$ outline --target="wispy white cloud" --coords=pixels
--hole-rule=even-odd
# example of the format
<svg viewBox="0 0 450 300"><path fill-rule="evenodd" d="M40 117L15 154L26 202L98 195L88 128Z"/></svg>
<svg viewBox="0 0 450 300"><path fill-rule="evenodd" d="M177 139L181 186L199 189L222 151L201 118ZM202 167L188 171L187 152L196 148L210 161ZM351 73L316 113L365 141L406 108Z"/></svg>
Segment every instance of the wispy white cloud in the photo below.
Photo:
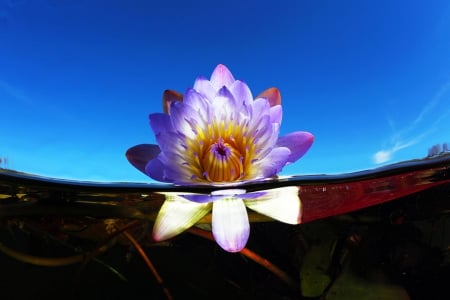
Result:
<svg viewBox="0 0 450 300"><path fill-rule="evenodd" d="M445 107L444 111L438 111L436 107L447 94L450 90L450 80L440 87L433 97L422 109L414 120L409 125L399 129L395 129L393 120L389 119L388 122L393 131L392 136L391 134L389 145L373 154L372 159L375 164L379 164L387 162L393 159L395 153L399 151L410 147L418 143L431 133L437 130L439 123L445 119L450 115L450 107ZM431 113L438 116L433 116L432 122L428 123L426 127L421 125L427 121L429 121Z"/></svg>
<svg viewBox="0 0 450 300"><path fill-rule="evenodd" d="M436 106L447 92L449 91L450 87L450 81L440 87L440 88L432 99L427 104L422 110L414 121L412 125L413 126L415 126L419 124L427 114L429 114Z"/></svg>
<svg viewBox="0 0 450 300"><path fill-rule="evenodd" d="M392 160L393 150L380 150L373 155L373 159L374 163L379 164Z"/></svg>
<svg viewBox="0 0 450 300"><path fill-rule="evenodd" d="M412 146L420 142L424 137L430 133L430 131L429 131L422 133L422 134L406 140L400 140L400 136L396 141L395 144L390 147L386 149L377 151L373 156L373 159L374 163L379 164L384 163L390 161L393 157L394 154L398 151Z"/></svg>

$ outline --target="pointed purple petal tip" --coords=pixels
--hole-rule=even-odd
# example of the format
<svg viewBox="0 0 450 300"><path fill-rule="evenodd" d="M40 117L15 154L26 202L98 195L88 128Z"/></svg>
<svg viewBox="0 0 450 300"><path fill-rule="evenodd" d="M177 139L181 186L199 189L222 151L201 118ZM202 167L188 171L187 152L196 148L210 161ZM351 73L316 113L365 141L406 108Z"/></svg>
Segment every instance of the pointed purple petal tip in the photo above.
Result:
<svg viewBox="0 0 450 300"><path fill-rule="evenodd" d="M219 64L214 70L211 76L210 81L213 87L217 90L224 86L225 86L229 87L235 80L232 74L228 68L224 65L223 64Z"/></svg>
<svg viewBox="0 0 450 300"><path fill-rule="evenodd" d="M299 132L294 132L284 136L280 137L277 142L277 146L282 147L287 147L291 152L287 163L291 163L296 161L302 157L309 149L312 145L314 141L314 137L311 133L302 131L297 131Z"/></svg>

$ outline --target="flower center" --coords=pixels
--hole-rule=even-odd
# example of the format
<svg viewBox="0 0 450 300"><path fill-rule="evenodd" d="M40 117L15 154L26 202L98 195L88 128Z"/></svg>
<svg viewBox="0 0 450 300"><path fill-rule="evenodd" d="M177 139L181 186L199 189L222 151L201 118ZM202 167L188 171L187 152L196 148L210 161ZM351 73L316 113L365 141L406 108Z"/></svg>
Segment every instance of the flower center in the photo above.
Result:
<svg viewBox="0 0 450 300"><path fill-rule="evenodd" d="M222 143L224 142L220 142L212 145L211 150L216 156L219 159L224 159L228 158L231 152L229 148Z"/></svg>
<svg viewBox="0 0 450 300"><path fill-rule="evenodd" d="M210 145L203 159L203 175L208 181L217 182L228 182L238 180L243 174L243 157L236 148L225 142L220 137L218 141Z"/></svg>

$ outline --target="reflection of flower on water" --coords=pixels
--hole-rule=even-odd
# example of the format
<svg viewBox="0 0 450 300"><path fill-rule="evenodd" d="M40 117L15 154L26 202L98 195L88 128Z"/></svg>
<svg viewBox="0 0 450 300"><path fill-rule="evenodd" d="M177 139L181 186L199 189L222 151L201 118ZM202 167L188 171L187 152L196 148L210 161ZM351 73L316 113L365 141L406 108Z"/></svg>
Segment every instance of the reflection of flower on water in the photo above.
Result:
<svg viewBox="0 0 450 300"><path fill-rule="evenodd" d="M195 81L193 88L187 90L184 95L171 91L165 91L163 98L164 113L150 114L150 124L155 134L158 145L138 145L127 150L127 158L134 166L155 180L182 185L211 185L223 187L232 184L234 188L239 183L274 177L285 165L296 161L309 149L313 141L313 135L307 132L294 132L279 138L279 133L282 116L281 99L279 91L275 88L268 89L254 99L248 86L243 82L235 79L225 65L218 65L212 73L210 80L200 77ZM240 251L246 244L250 231L246 207L283 222L297 224L301 222L301 206L297 187L286 187L263 191L251 192L237 188L217 190L208 195L165 193L166 199L156 219L153 234L155 240L164 240L172 237L189 228L212 210L212 231L217 243L224 249L231 252Z"/></svg>

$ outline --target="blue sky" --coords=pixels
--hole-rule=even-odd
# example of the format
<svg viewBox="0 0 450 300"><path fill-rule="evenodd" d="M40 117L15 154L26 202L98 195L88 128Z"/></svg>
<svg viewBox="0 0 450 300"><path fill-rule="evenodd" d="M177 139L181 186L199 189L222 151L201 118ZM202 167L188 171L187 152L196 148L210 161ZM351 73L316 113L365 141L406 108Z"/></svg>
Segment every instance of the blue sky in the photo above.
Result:
<svg viewBox="0 0 450 300"><path fill-rule="evenodd" d="M315 143L307 154L298 162L285 168L283 175L335 173L362 170L404 160L424 157L432 144L450 142L450 4L447 0L423 1L233 1L177 1L173 0L155 1L0 0L0 157L7 157L9 169L60 178L107 181L151 181L128 164L124 154L128 147L141 143L155 143L154 137L148 125L148 113L161 112L161 96L164 89L184 90L191 86L198 75L209 76L216 65L222 63L228 66L236 78L246 81L254 95L273 85L280 89L284 108L282 134L297 130L311 131L315 136Z"/></svg>

